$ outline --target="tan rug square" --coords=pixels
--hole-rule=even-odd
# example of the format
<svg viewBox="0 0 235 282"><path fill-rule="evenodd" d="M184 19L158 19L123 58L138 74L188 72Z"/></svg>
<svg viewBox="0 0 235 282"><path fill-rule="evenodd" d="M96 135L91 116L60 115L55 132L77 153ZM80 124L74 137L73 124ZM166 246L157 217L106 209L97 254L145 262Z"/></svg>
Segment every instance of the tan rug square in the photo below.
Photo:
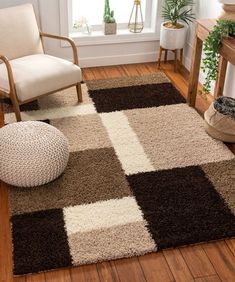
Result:
<svg viewBox="0 0 235 282"><path fill-rule="evenodd" d="M233 154L224 144L219 141L215 140L208 136L204 129L203 120L194 109L185 104L179 104L177 105L171 105L155 108L150 108L127 111L124 112L128 118L130 124L136 133L140 141L144 148L145 152L157 170L189 166L232 159L235 158Z"/></svg>
<svg viewBox="0 0 235 282"><path fill-rule="evenodd" d="M233 159L233 160L214 163L206 164L201 165L202 168L211 182L215 188L220 194L234 214L235 216L235 159Z"/></svg>
<svg viewBox="0 0 235 282"><path fill-rule="evenodd" d="M145 254L151 251L155 251L157 248L155 243L148 231L146 227L146 222L144 221L130 223L128 224L113 226L109 228L101 228L87 232L83 233L79 232L68 236L68 239L70 248L70 252L72 256L73 264L76 265L87 263L94 263L99 261L122 258L137 255Z"/></svg>
<svg viewBox="0 0 235 282"><path fill-rule="evenodd" d="M110 140L106 131L98 114L93 114L89 115L79 116L74 117L70 117L62 119L55 119L51 120L50 124L54 126L64 133L67 138L68 138L69 142L70 150L71 152L76 151L80 151L90 149L104 148L108 147L112 147Z"/></svg>

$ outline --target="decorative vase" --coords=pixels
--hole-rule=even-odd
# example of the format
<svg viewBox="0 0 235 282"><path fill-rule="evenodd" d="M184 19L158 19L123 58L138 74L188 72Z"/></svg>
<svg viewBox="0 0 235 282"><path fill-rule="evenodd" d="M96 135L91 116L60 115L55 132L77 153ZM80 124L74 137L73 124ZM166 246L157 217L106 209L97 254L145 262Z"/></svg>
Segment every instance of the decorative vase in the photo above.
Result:
<svg viewBox="0 0 235 282"><path fill-rule="evenodd" d="M143 30L144 26L142 11L141 6L141 1L139 0L134 0L134 3L130 17L128 25L129 31L135 33L139 33Z"/></svg>
<svg viewBox="0 0 235 282"><path fill-rule="evenodd" d="M109 35L116 34L117 30L117 24L115 23L104 23L103 28L104 26L104 33L105 35Z"/></svg>
<svg viewBox="0 0 235 282"><path fill-rule="evenodd" d="M182 49L184 47L186 39L187 31L187 26L183 24L180 24L183 26L180 28L170 28L166 26L167 22L163 23L162 23L161 27L160 40L160 46L165 49L170 50Z"/></svg>
<svg viewBox="0 0 235 282"><path fill-rule="evenodd" d="M235 21L235 0L219 0L219 2L223 4L223 12L221 16L220 15L220 19L230 20Z"/></svg>

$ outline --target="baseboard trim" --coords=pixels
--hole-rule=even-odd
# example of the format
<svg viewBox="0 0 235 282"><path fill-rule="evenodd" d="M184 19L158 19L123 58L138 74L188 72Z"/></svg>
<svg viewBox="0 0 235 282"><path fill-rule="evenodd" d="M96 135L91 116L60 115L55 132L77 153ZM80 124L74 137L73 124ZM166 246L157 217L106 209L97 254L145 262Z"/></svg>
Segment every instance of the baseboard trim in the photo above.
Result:
<svg viewBox="0 0 235 282"><path fill-rule="evenodd" d="M89 67L108 66L114 65L129 64L136 63L149 62L156 61L157 56L156 52L151 52L149 53L141 53L137 54L121 55L108 56L96 57L88 57L79 59L79 65L82 67Z"/></svg>
<svg viewBox="0 0 235 282"><path fill-rule="evenodd" d="M93 57L80 58L79 61L79 65L84 68L87 67L91 67L108 66L115 65L132 64L139 63L156 62L158 58L159 54L159 50L155 52L150 52L142 53L118 55L111 56ZM173 59L173 56L172 58L170 54L168 59Z"/></svg>

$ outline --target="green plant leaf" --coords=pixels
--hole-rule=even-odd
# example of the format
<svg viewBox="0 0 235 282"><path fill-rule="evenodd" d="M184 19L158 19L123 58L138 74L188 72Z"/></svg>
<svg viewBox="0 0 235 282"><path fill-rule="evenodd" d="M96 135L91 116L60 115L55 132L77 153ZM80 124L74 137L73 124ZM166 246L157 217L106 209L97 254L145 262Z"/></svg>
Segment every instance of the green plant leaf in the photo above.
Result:
<svg viewBox="0 0 235 282"><path fill-rule="evenodd" d="M235 23L234 21L224 20L218 20L212 31L210 33L206 40L205 40L203 48L205 56L203 60L202 70L206 75L206 79L203 88L204 93L209 93L211 90L211 82L217 79L218 68L220 56L219 53L222 44L222 40L224 37L231 36L235 37Z"/></svg>
<svg viewBox="0 0 235 282"><path fill-rule="evenodd" d="M170 21L173 25L176 25L178 21L181 21L186 23L187 25L195 19L195 15L193 13L192 8L190 8L188 7L194 5L194 1L192 0L165 0L164 7L163 5L162 12L162 17L166 20Z"/></svg>

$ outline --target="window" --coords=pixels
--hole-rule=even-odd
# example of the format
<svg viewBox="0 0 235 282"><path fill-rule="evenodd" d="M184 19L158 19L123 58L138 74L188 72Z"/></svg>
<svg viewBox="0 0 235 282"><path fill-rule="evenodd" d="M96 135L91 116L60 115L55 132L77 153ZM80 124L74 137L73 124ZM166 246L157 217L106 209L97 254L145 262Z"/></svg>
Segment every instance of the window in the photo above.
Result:
<svg viewBox="0 0 235 282"><path fill-rule="evenodd" d="M74 39L75 43L79 46L100 45L120 43L151 41L155 41L159 40L160 34L161 17L160 12L161 11L160 6L162 0L141 0L144 22L144 30L140 33L133 33L129 32L128 27L129 18L131 13L134 2L134 0L110 0L110 7L115 13L115 18L118 25L117 34L113 35L105 36L103 32L103 24L104 0L59 0L60 14L60 27L61 35L68 36ZM82 17L85 17L91 27L92 33L87 33L87 27L84 23L83 27L78 30L73 27L75 22ZM65 42L61 42L61 47L68 47L69 45Z"/></svg>
<svg viewBox="0 0 235 282"><path fill-rule="evenodd" d="M69 7L69 27L70 33L78 31L73 28L75 21L85 18L91 27L93 31L100 31L102 28L103 15L104 7L104 0L70 0ZM110 4L111 10L114 10L115 18L118 25L118 29L127 29L127 26L134 2L134 0L110 0ZM145 28L150 28L151 26L152 12L151 14L152 4L153 0L142 0L141 4Z"/></svg>

